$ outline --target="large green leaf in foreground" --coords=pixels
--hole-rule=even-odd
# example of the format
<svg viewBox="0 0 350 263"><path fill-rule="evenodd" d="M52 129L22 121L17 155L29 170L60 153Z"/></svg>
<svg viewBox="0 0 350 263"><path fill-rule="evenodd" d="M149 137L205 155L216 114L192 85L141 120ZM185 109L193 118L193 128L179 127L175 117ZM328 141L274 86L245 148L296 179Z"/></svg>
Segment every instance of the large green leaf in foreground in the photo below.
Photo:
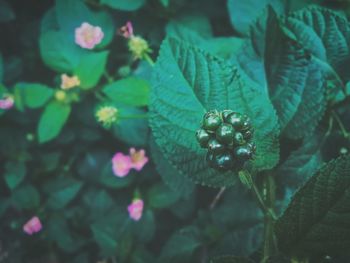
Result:
<svg viewBox="0 0 350 263"><path fill-rule="evenodd" d="M350 156L344 156L332 161L325 165L297 192L286 211L278 221L276 227L276 233L278 238L280 249L286 253L294 255L336 255L349 253L348 249L350 245Z"/></svg>
<svg viewBox="0 0 350 263"><path fill-rule="evenodd" d="M221 60L201 50L183 42L173 39L164 40L156 66L152 86L150 109L150 123L155 140L166 158L181 172L185 174L198 183L217 187L233 185L238 178L231 172L221 173L209 168L205 160L205 150L201 149L195 139L195 131L199 128L202 117L206 111L214 109L232 109L251 116L256 133L257 155L253 165L259 170L272 168L278 161L279 157L278 132L279 132L276 114L267 96L254 87L246 85L238 70Z"/></svg>

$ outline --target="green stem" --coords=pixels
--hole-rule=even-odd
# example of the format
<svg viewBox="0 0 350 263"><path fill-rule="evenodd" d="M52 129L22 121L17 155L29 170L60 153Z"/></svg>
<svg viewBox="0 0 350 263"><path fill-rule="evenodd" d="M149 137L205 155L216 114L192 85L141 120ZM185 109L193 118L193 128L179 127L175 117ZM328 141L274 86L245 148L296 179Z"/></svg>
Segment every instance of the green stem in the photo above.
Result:
<svg viewBox="0 0 350 263"><path fill-rule="evenodd" d="M344 137L344 138L348 139L350 138L350 134L346 129L343 123L338 115L335 111L332 111L332 114L334 118L337 122L340 129Z"/></svg>
<svg viewBox="0 0 350 263"><path fill-rule="evenodd" d="M215 208L216 205L225 191L226 189L226 187L222 187L216 195L210 205L210 208L211 210Z"/></svg>
<svg viewBox="0 0 350 263"><path fill-rule="evenodd" d="M273 213L265 212L264 219L264 236L263 257L261 263L265 263L268 262L269 258L276 253L277 249L277 242L274 233L274 225L276 218ZM273 208L275 200L275 184L274 179L269 173L264 180L264 191L263 191L265 203L269 211L273 211Z"/></svg>
<svg viewBox="0 0 350 263"><path fill-rule="evenodd" d="M156 64L155 63L151 57L146 53L144 56L144 58L152 67Z"/></svg>
<svg viewBox="0 0 350 263"><path fill-rule="evenodd" d="M112 83L114 80L115 79L111 76L109 74L107 71L104 71L103 75L106 79L108 83Z"/></svg>

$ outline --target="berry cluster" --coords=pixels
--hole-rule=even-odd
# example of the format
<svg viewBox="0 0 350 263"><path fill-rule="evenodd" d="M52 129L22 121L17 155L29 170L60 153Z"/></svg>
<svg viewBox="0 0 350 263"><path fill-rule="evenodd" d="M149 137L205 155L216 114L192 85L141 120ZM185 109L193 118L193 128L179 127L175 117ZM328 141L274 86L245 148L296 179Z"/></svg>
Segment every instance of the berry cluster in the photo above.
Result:
<svg viewBox="0 0 350 263"><path fill-rule="evenodd" d="M196 133L196 137L201 147L208 149L207 156L207 160L210 167L222 171L226 171L232 169L241 169L246 161L252 159L256 149L255 145L252 141L253 133L254 131L252 127L251 122L248 116L229 110L225 110L221 112L213 110L208 112L204 115L201 127Z"/></svg>

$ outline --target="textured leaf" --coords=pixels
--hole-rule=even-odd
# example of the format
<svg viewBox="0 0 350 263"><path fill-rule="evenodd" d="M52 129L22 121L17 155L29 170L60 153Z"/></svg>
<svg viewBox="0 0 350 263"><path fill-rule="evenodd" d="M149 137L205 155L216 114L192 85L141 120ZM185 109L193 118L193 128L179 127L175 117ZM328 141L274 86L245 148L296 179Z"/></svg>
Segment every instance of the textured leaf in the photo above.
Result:
<svg viewBox="0 0 350 263"><path fill-rule="evenodd" d="M16 104L20 109L24 106L31 108L37 108L41 107L53 96L54 90L50 88L47 86L37 83L18 83L15 87L15 92L16 96L15 100Z"/></svg>
<svg viewBox="0 0 350 263"><path fill-rule="evenodd" d="M325 62L325 64L320 63L320 66L324 65L326 70L335 71L340 75L343 80L348 81L350 78L350 74L346 67L350 60L350 26L345 16L342 16L335 12L328 9L316 7L310 7L291 14L285 18L285 25L290 31L298 42L303 45L304 48L321 61Z"/></svg>
<svg viewBox="0 0 350 263"><path fill-rule="evenodd" d="M125 11L134 11L140 8L144 5L146 1L144 0L131 0L133 1L127 0L101 0L101 3L106 5L112 8Z"/></svg>
<svg viewBox="0 0 350 263"><path fill-rule="evenodd" d="M247 35L250 27L255 21L264 11L265 7L268 5L272 5L275 9L279 11L279 13L283 13L284 10L283 1L273 0L247 0L243 1L237 0L228 0L227 4L230 17L231 23L235 30L244 35Z"/></svg>
<svg viewBox="0 0 350 263"><path fill-rule="evenodd" d="M332 161L325 165L318 171L312 177L295 195L289 206L282 216L278 221L276 225L276 232L281 250L290 255L329 255L348 254L348 248L350 244L350 212L349 208L350 196L350 156L342 156L337 159Z"/></svg>
<svg viewBox="0 0 350 263"><path fill-rule="evenodd" d="M306 50L296 42L287 36L280 26L276 15L273 10L269 7L266 36L265 63L267 77L270 97L279 117L280 126L283 130L287 125L286 132L287 136L293 138L299 138L311 133L316 127L326 108L325 101L325 84L323 74L314 58L310 56L310 52Z"/></svg>
<svg viewBox="0 0 350 263"><path fill-rule="evenodd" d="M116 103L129 106L147 106L149 101L149 97L150 85L147 81L140 78L131 77L123 79L108 84L104 86L103 91L109 99Z"/></svg>
<svg viewBox="0 0 350 263"><path fill-rule="evenodd" d="M58 103L60 102L53 101L46 106L43 112L39 121L38 128L38 138L40 143L44 143L53 139L59 134L69 117L71 109L70 105L64 104Z"/></svg>
<svg viewBox="0 0 350 263"><path fill-rule="evenodd" d="M151 153L153 158L156 162L157 169L163 180L165 184L170 187L173 191L177 192L181 195L187 196L193 192L195 186L193 182L186 177L181 174L165 159L160 150L152 139L151 146Z"/></svg>
<svg viewBox="0 0 350 263"><path fill-rule="evenodd" d="M212 109L233 109L250 116L256 131L257 157L254 164L257 169L270 169L278 162L279 155L277 118L271 103L266 96L253 87L246 85L236 69L221 60L187 44L174 39L169 39L163 43L155 70L150 108L150 123L156 142L165 156L178 170L192 178L195 182L218 187L232 185L238 179L230 173L219 173L212 169L208 168L205 158L205 150L201 149L195 139L194 135L205 112Z"/></svg>

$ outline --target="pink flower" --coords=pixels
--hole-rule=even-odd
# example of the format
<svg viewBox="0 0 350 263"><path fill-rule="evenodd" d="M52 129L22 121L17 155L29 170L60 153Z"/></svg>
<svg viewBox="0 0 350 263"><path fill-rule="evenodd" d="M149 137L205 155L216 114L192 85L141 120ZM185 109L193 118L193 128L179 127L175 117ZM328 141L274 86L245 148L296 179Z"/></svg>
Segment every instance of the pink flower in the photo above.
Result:
<svg viewBox="0 0 350 263"><path fill-rule="evenodd" d="M139 199L134 199L130 205L128 206L128 210L130 218L136 221L140 220L141 219L143 210L144 204L143 200Z"/></svg>
<svg viewBox="0 0 350 263"><path fill-rule="evenodd" d="M118 34L122 36L127 39L128 39L134 36L133 31L133 27L131 22L129 20L125 25L118 29Z"/></svg>
<svg viewBox="0 0 350 263"><path fill-rule="evenodd" d="M75 40L76 44L77 44L83 48L90 49L92 49L101 42L104 36L104 33L103 33L101 28L97 26L93 26L86 22L84 22L80 27L75 29Z"/></svg>
<svg viewBox="0 0 350 263"><path fill-rule="evenodd" d="M145 150L142 149L138 151L135 150L135 148L130 148L129 151L130 156L131 160L131 167L138 171L140 171L148 161L149 160L147 156L145 156Z"/></svg>
<svg viewBox="0 0 350 263"><path fill-rule="evenodd" d="M27 233L29 235L31 235L38 232L42 229L42 225L39 218L37 216L33 216L23 227L23 231Z"/></svg>
<svg viewBox="0 0 350 263"><path fill-rule="evenodd" d="M12 95L4 95L2 99L0 99L0 109L5 110L11 109L13 107L14 103L14 99Z"/></svg>
<svg viewBox="0 0 350 263"><path fill-rule="evenodd" d="M112 168L115 175L119 177L123 177L127 175L132 167L131 164L131 159L129 156L125 155L122 153L117 153L113 156L112 161Z"/></svg>

